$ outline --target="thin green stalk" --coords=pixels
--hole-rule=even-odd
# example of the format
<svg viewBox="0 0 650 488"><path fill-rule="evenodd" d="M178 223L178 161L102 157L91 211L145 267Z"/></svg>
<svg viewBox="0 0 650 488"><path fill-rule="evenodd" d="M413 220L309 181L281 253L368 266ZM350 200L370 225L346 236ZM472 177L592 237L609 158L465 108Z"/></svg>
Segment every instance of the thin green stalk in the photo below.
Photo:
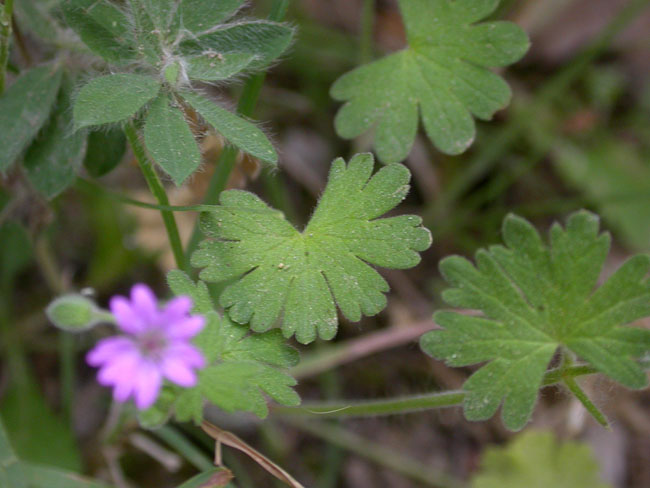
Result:
<svg viewBox="0 0 650 488"><path fill-rule="evenodd" d="M168 206L169 202L165 190L156 173L151 162L148 157L145 150L140 141L135 127L132 122L125 126L124 131L138 163L142 173L148 185L150 190L160 205ZM179 269L185 269L185 263L184 254L180 237L173 212L166 210L160 210L167 233L170 245L175 258L176 263Z"/></svg>
<svg viewBox="0 0 650 488"><path fill-rule="evenodd" d="M596 420L599 424L608 429L610 428L609 423L606 417L590 399L577 383L574 377L564 377L563 382L582 404L586 409Z"/></svg>
<svg viewBox="0 0 650 488"><path fill-rule="evenodd" d="M379 443L367 440L345 428L329 422L321 422L307 421L296 418L287 418L283 421L305 432L309 433L343 449L354 453L374 463L392 470L427 486L438 487L461 487L461 482L447 474L432 468L392 449L383 446Z"/></svg>
<svg viewBox="0 0 650 488"><path fill-rule="evenodd" d="M273 409L274 414L284 416L305 416L334 418L343 417L361 417L391 415L410 413L419 411L457 406L463 403L466 393L460 390L452 391L436 392L419 395L368 401L354 402L347 401L310 403L304 404L299 407L288 407L278 406ZM594 367L587 365L578 365L565 368L559 368L548 371L545 375L542 382L543 387L559 383L575 377L598 373ZM640 361L641 366L647 369L650 368L650 361Z"/></svg>
<svg viewBox="0 0 650 488"><path fill-rule="evenodd" d="M229 145L224 148L217 162L215 170L204 197L204 204L217 204L221 193L225 189L231 173L235 166L238 153L238 149ZM261 72L250 77L245 84L237 106L238 114L250 117L254 110L258 100L260 92L266 76L266 72ZM289 0L275 0L270 10L269 20L279 21L283 19L289 4ZM192 253L197 247L202 235L197 221L188 244L185 261L189 268L189 260Z"/></svg>
<svg viewBox="0 0 650 488"><path fill-rule="evenodd" d="M432 205L427 209L424 216L425 224L431 226L432 222L436 221L446 214L456 201L502 159L511 146L528 127L528 120L535 117L536 112L546 104L562 95L570 86L610 44L629 22L638 16L641 11L648 6L650 0L632 0L625 6L591 44L569 64L550 79L528 105L527 109L523 110L510 119L508 123L497 136L489 140L475 158L470 161L467 167L455 180L451 181L442 195L433 201Z"/></svg>
<svg viewBox="0 0 650 488"><path fill-rule="evenodd" d="M6 81L6 74L9 56L9 47L11 40L12 30L13 0L5 0L2 11L0 13L0 95L4 92Z"/></svg>
<svg viewBox="0 0 650 488"><path fill-rule="evenodd" d="M373 57L373 37L375 18L375 0L363 0L360 29L359 46L359 60L360 64L365 64L371 61Z"/></svg>
<svg viewBox="0 0 650 488"><path fill-rule="evenodd" d="M180 432L169 425L166 425L156 430L153 433L165 442L197 469L201 471L206 471L214 468L214 463L203 451L198 448Z"/></svg>

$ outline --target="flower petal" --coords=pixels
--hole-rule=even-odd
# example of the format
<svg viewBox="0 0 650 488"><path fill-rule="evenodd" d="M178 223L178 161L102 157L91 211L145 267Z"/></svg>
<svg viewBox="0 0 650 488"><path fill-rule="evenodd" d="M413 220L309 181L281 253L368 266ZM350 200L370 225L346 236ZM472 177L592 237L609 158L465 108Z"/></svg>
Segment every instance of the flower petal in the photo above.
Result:
<svg viewBox="0 0 650 488"><path fill-rule="evenodd" d="M134 311L144 322L146 327L155 326L158 322L159 315L157 299L151 289L146 284L135 284L131 290L131 305Z"/></svg>
<svg viewBox="0 0 650 488"><path fill-rule="evenodd" d="M196 375L189 365L184 361L178 358L174 358L170 357L163 360L162 367L162 371L164 376L171 381L183 387L191 387L196 385L197 379Z"/></svg>
<svg viewBox="0 0 650 488"><path fill-rule="evenodd" d="M165 306L163 312L165 320L172 321L178 320L186 317L189 313L191 309L193 304L192 299L188 296L179 296L170 300Z"/></svg>
<svg viewBox="0 0 650 488"><path fill-rule="evenodd" d="M143 359L138 366L137 375L134 386L135 400L136 407L140 410L146 409L153 405L160 391L162 380L162 376L157 366L153 363Z"/></svg>
<svg viewBox="0 0 650 488"><path fill-rule="evenodd" d="M109 303L109 307L116 320L118 326L125 332L132 334L137 334L145 330L146 326L146 318L141 316L132 306L130 302L123 296L113 296Z"/></svg>
<svg viewBox="0 0 650 488"><path fill-rule="evenodd" d="M206 319L200 315L194 315L182 319L167 323L166 326L166 333L169 338L174 339L190 339L199 333L205 325Z"/></svg>
<svg viewBox="0 0 650 488"><path fill-rule="evenodd" d="M196 347L186 342L180 341L176 341L168 346L164 354L164 360L171 359L176 359L182 361L189 366L199 369L205 367L206 361L200 350Z"/></svg>
<svg viewBox="0 0 650 488"><path fill-rule="evenodd" d="M136 346L129 338L122 336L114 336L99 341L92 350L89 351L86 356L86 362L92 366L99 366L104 363L110 361L123 353L132 352L136 352Z"/></svg>
<svg viewBox="0 0 650 488"><path fill-rule="evenodd" d="M124 352L104 364L104 365L100 370L97 377L99 383L106 386L115 385L125 380L130 380L137 371L138 364L141 358L138 352L134 350L135 351Z"/></svg>

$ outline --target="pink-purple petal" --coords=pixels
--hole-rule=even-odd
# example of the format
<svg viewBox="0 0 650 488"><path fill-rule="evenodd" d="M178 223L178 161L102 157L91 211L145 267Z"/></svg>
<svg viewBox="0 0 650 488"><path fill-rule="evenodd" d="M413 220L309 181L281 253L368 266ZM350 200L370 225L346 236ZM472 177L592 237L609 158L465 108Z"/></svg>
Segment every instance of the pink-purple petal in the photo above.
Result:
<svg viewBox="0 0 650 488"><path fill-rule="evenodd" d="M193 305L192 299L188 296L179 296L170 300L165 306L163 311L163 315L166 320L173 321L185 318L191 310Z"/></svg>
<svg viewBox="0 0 650 488"><path fill-rule="evenodd" d="M157 325L159 313L157 300L153 292L147 285L141 284L135 284L131 290L131 305L135 313L137 313L143 320L148 327L151 327Z"/></svg>
<svg viewBox="0 0 650 488"><path fill-rule="evenodd" d="M87 363L92 366L98 366L107 361L124 352L135 351L135 345L132 340L123 336L116 336L100 340L94 348L87 353L86 358Z"/></svg>
<svg viewBox="0 0 650 488"><path fill-rule="evenodd" d="M180 342L176 342L168 347L165 356L167 358L179 359L186 363L189 366L199 369L205 367L206 363L205 358L198 348L188 343Z"/></svg>
<svg viewBox="0 0 650 488"><path fill-rule="evenodd" d="M167 324L167 333L170 338L175 339L190 339L199 333L205 325L205 318L199 315L195 315L186 318L182 318L176 321Z"/></svg>
<svg viewBox="0 0 650 488"><path fill-rule="evenodd" d="M136 334L145 330L145 321L142 316L135 311L128 300L122 296L113 296L109 303L109 307L116 320L118 327L125 332L132 334Z"/></svg>
<svg viewBox="0 0 650 488"><path fill-rule="evenodd" d="M191 387L196 385L197 379L196 375L187 363L180 359L169 357L163 360L162 365L162 372L165 377L171 381L183 387Z"/></svg>
<svg viewBox="0 0 650 488"><path fill-rule="evenodd" d="M123 353L112 360L105 363L105 364L100 370L97 377L99 383L105 385L105 386L114 385L126 379L130 378L137 372L138 364L140 361L140 355L136 352L131 352L127 353Z"/></svg>
<svg viewBox="0 0 650 488"><path fill-rule="evenodd" d="M162 382L162 376L157 365L147 360L142 360L138 368L134 386L134 390L136 407L141 410L147 409L154 404L160 390Z"/></svg>

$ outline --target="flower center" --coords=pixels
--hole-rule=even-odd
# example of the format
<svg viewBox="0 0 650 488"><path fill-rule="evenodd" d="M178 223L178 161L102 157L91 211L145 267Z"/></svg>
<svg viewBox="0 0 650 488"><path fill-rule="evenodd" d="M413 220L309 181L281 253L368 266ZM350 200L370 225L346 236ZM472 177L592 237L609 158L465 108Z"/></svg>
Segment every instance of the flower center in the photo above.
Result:
<svg viewBox="0 0 650 488"><path fill-rule="evenodd" d="M150 357L156 357L160 355L167 346L166 337L158 331L149 331L138 337L138 345L143 356Z"/></svg>

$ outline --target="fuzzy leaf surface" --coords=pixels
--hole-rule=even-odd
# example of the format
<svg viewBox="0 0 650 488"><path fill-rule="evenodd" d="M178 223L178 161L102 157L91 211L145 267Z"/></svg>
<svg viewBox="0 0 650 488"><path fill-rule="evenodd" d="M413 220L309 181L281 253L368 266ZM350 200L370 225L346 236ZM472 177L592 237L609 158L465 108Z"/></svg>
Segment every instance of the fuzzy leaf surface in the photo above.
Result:
<svg viewBox="0 0 650 488"><path fill-rule="evenodd" d="M299 232L278 212L270 208L252 193L234 190L222 193L219 206L201 215L201 226L204 233L215 240L205 240L191 258L193 266L204 268L200 275L205 281L218 282L235 279L221 294L220 303L236 323L249 324L254 331L267 331L282 317L282 331L287 338L296 335L298 342L309 343L319 336L326 340L334 338L338 327L337 306L348 320L359 321L363 315L375 315L385 307L388 284L370 264L388 268L406 269L415 266L420 260L418 252L427 249L432 241L429 231L421 226L421 218L412 215L378 218L402 201L409 190L410 172L403 165L389 165L372 176L374 161L370 154L361 154L354 157L347 166L343 158L333 161L327 186L309 223L303 232Z"/></svg>
<svg viewBox="0 0 650 488"><path fill-rule="evenodd" d="M204 34L235 15L245 2L242 0L221 0L218 2L211 2L203 0L183 0L178 11L181 18L180 23L184 29L187 29L195 35L199 35Z"/></svg>
<svg viewBox="0 0 650 488"><path fill-rule="evenodd" d="M202 419L205 400L228 412L247 411L264 418L268 412L266 395L282 405L296 406L301 401L293 389L297 382L284 371L297 363L299 358L297 351L286 344L280 332L276 330L260 334L251 334L248 327L233 323L226 317L221 318L215 310L206 285L200 281L195 284L184 272L176 270L168 274L168 282L174 294L189 296L193 299L194 305L193 313L205 315L207 324L193 342L203 351L209 365L198 373L199 381L195 387L187 389L174 388L145 415L162 420L161 412L171 407L180 421L194 420L198 424Z"/></svg>
<svg viewBox="0 0 650 488"><path fill-rule="evenodd" d="M152 103L147 115L144 130L144 140L148 151L154 159L172 178L175 183L179 185L198 168L201 162L201 154L193 135L180 108L171 106L168 95L161 95Z"/></svg>
<svg viewBox="0 0 650 488"><path fill-rule="evenodd" d="M67 0L63 5L63 11L66 22L79 36L84 43L94 52L109 62L119 64L127 63L136 57L135 43L129 27L130 23L125 13L109 0Z"/></svg>
<svg viewBox="0 0 650 488"><path fill-rule="evenodd" d="M219 26L196 38L184 40L180 47L181 51L187 55L210 54L243 53L254 56L255 60L250 64L249 68L260 69L269 64L278 57L290 46L294 33L294 29L285 24L262 20L236 22Z"/></svg>
<svg viewBox="0 0 650 488"><path fill-rule="evenodd" d="M584 443L572 441L559 442L551 432L527 431L514 438L506 447L489 447L483 455L479 473L472 478L471 488L543 488L547 487L562 488L607 488L611 486L602 481L599 474L600 468L589 445Z"/></svg>
<svg viewBox="0 0 650 488"><path fill-rule="evenodd" d="M78 94L73 109L75 129L123 121L136 113L149 101L156 96L160 88L159 82L153 78L146 76L134 74L113 74L99 77L92 80L83 87Z"/></svg>
<svg viewBox="0 0 650 488"><path fill-rule="evenodd" d="M502 417L506 426L514 431L522 428L531 416L545 371L559 346L568 349L603 373L630 388L643 388L647 383L646 374L634 359L650 351L650 330L623 326L650 315L650 255L638 255L629 259L599 288L597 283L610 247L610 234L599 234L599 218L584 210L569 216L565 230L557 222L550 230L550 245L545 244L535 228L524 219L511 215L504 220L503 235L506 246L494 246L476 252L476 266L463 257L451 256L440 263L440 271L452 287L443 294L445 301L455 307L480 310L483 316L473 316L452 312L437 312L433 318L444 329L427 333L420 339L423 350L434 357L444 359L450 366L463 366L489 361L465 382L464 388L468 393L463 407L469 420L483 420L491 417L503 401Z"/></svg>
<svg viewBox="0 0 650 488"><path fill-rule="evenodd" d="M278 156L273 146L264 133L253 124L223 108L210 100L198 94L184 91L182 95L189 105L198 112L205 121L213 127L231 143L243 151L263 161L277 164Z"/></svg>
<svg viewBox="0 0 650 488"><path fill-rule="evenodd" d="M0 98L0 152L0 172L7 170L20 154L32 141L47 120L55 103L62 77L62 71L51 65L44 65L30 70L18 78Z"/></svg>
<svg viewBox="0 0 650 488"><path fill-rule="evenodd" d="M473 116L488 121L495 112L508 104L511 94L507 83L487 68L506 66L520 59L528 49L529 42L523 30L509 22L487 22L476 24L494 11L500 0L398 0L406 29L408 48L360 67L344 75L332 86L331 94L334 99L347 102L336 115L335 126L338 134L345 138L355 138L375 126L374 145L379 158L384 163L400 162L406 158L414 142L420 114L427 135L442 152L449 154L460 154L473 142L475 135Z"/></svg>

